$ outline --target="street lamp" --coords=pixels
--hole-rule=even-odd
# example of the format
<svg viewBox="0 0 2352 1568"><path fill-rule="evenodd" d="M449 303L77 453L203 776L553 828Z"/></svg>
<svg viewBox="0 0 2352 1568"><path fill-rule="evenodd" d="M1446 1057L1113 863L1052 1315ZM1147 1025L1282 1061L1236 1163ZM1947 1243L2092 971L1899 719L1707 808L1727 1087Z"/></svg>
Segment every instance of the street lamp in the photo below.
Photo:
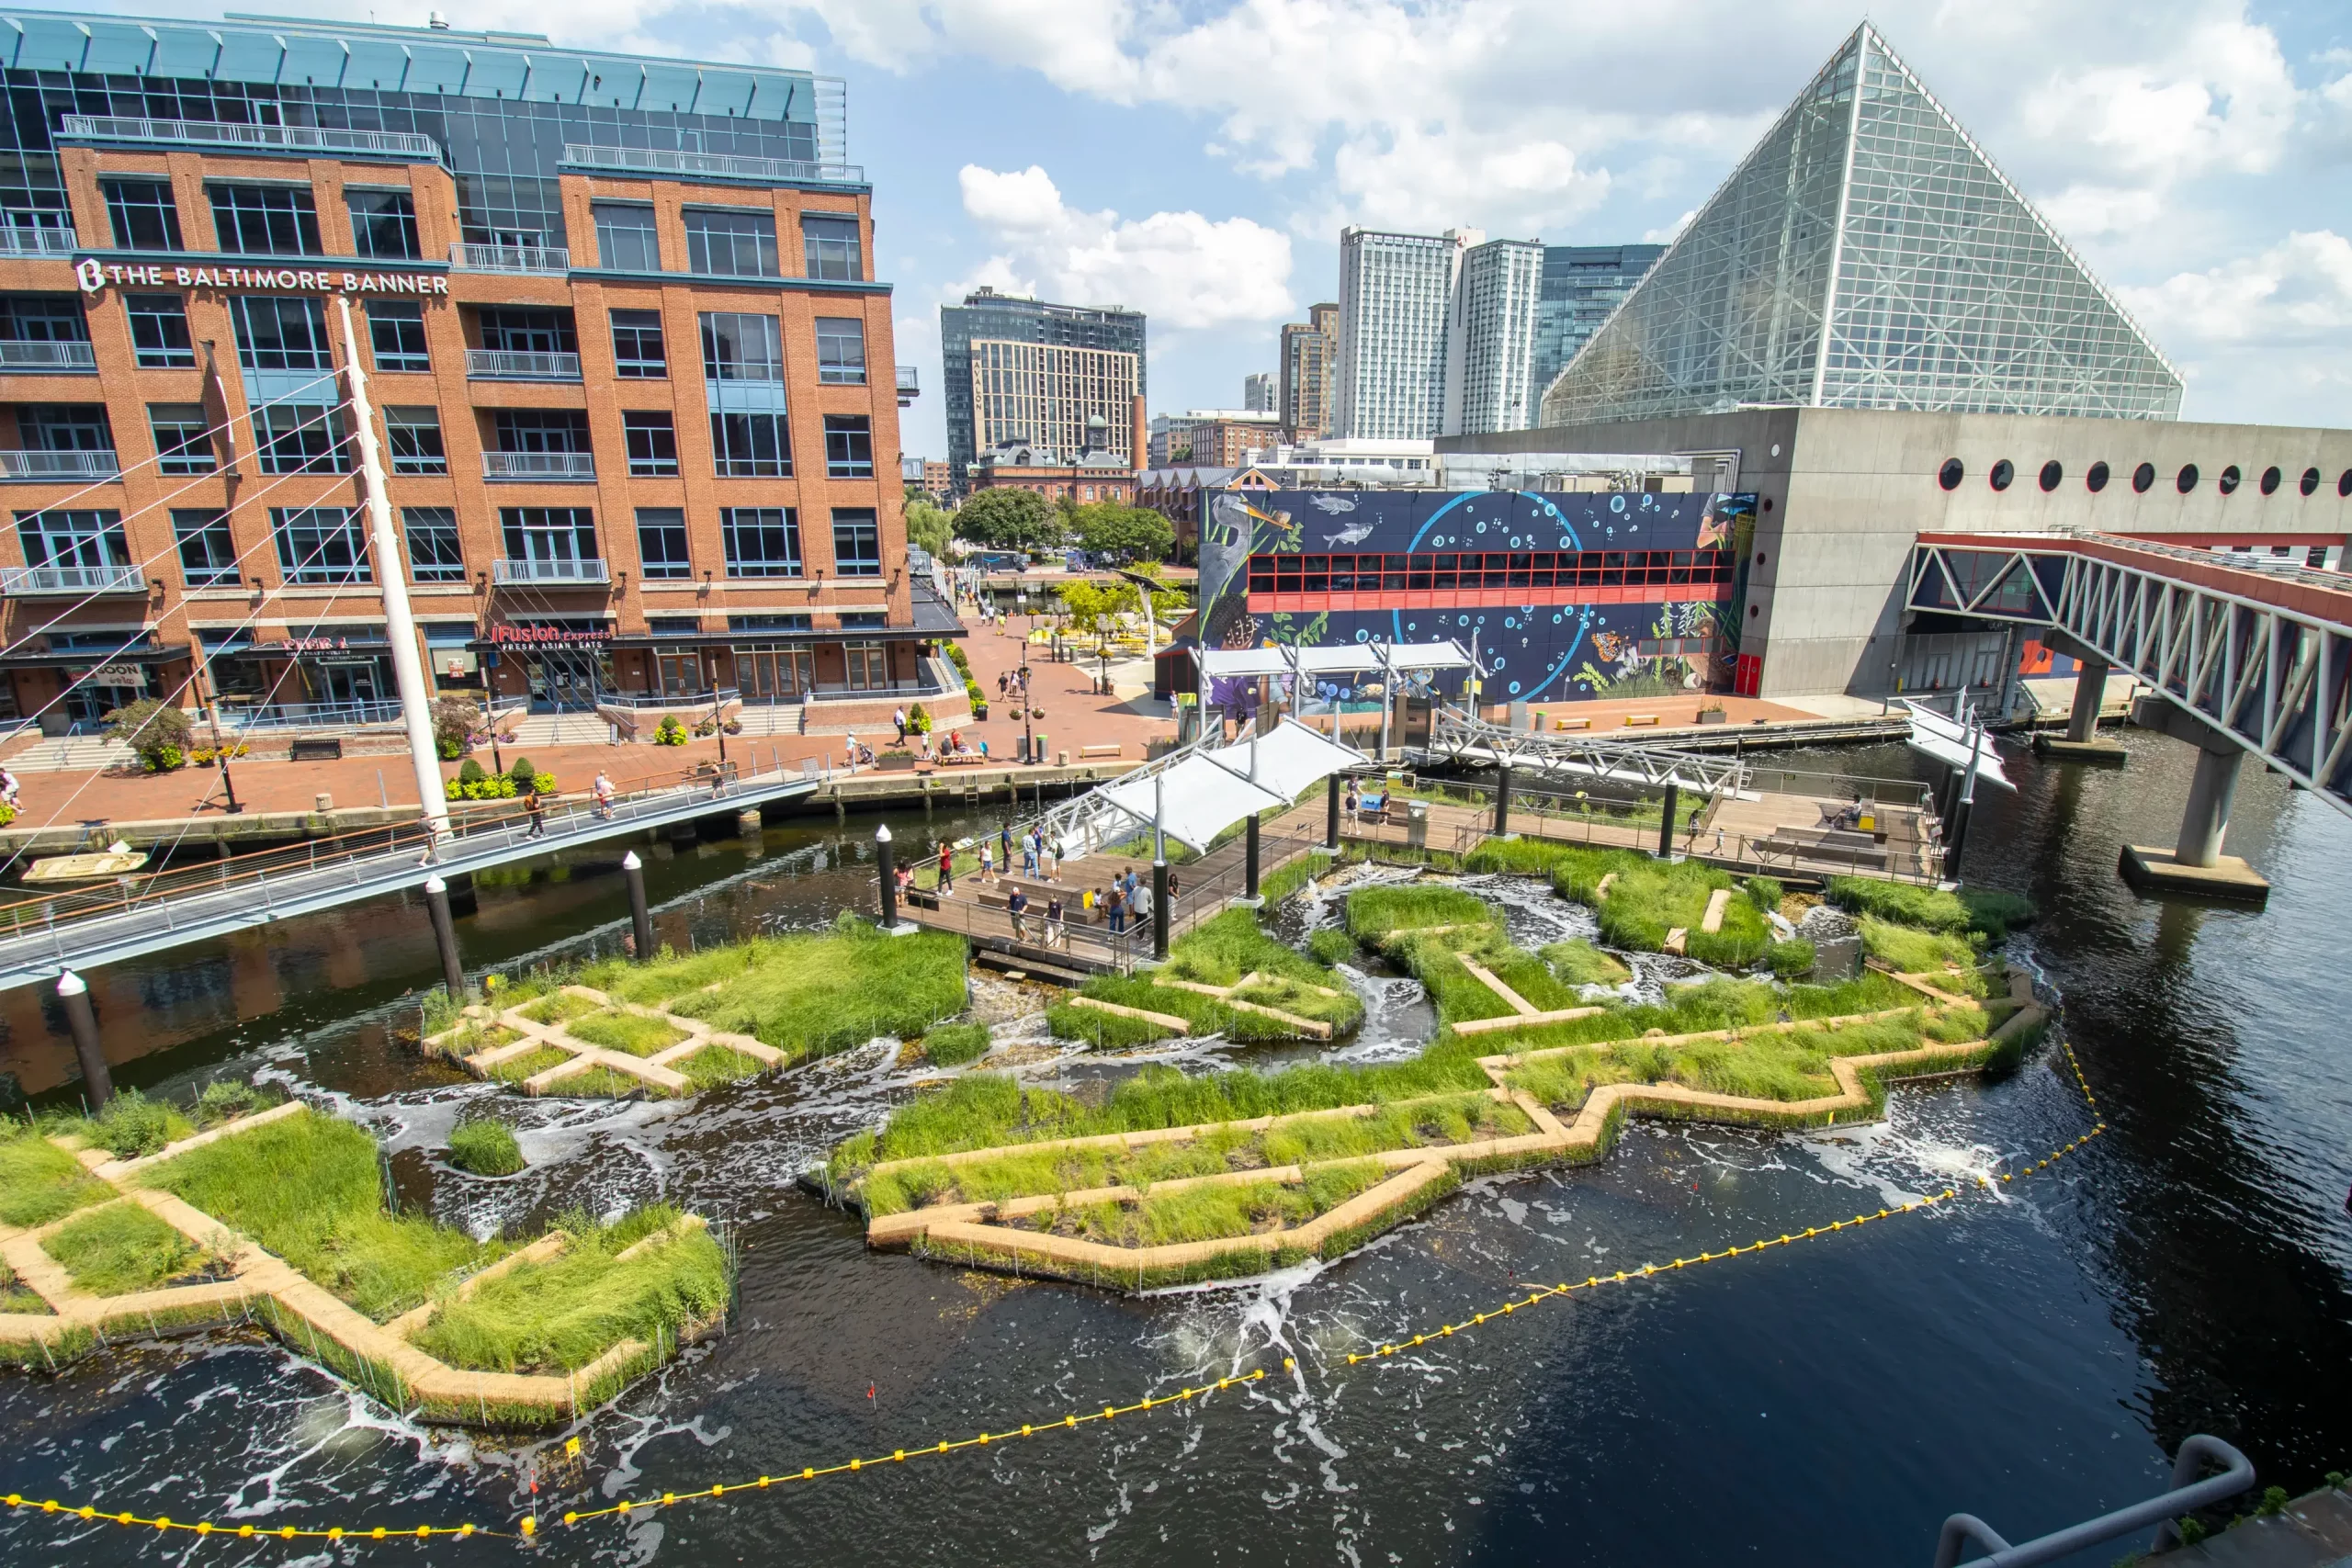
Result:
<svg viewBox="0 0 2352 1568"><path fill-rule="evenodd" d="M1030 670L1025 660L1017 669L1017 689L1024 728L1023 759L1034 764L1039 761L1035 752L1033 713L1029 687Z"/></svg>

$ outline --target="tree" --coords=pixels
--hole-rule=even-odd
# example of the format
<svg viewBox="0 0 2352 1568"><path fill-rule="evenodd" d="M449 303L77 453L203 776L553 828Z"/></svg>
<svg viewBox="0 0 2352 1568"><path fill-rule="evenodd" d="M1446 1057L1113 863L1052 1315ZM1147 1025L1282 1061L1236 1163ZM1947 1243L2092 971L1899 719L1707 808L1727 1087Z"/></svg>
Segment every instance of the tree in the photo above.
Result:
<svg viewBox="0 0 2352 1568"><path fill-rule="evenodd" d="M955 519L951 514L930 502L927 497L910 499L905 510L905 526L909 544L921 548L944 560L955 529Z"/></svg>
<svg viewBox="0 0 2352 1568"><path fill-rule="evenodd" d="M438 755L445 760L461 757L468 748L480 722L480 713L474 703L467 697L452 694L439 697L432 704L431 714Z"/></svg>
<svg viewBox="0 0 2352 1568"><path fill-rule="evenodd" d="M956 534L959 536L988 547L1016 549L1043 549L1059 542L1061 524L1055 508L1036 492L1018 488L992 487L976 492L954 513Z"/></svg>
<svg viewBox="0 0 2352 1568"><path fill-rule="evenodd" d="M1110 621L1118 615L1136 606L1136 589L1125 581L1101 585L1080 580L1063 584L1057 591L1073 622L1090 632L1100 635Z"/></svg>
<svg viewBox="0 0 2352 1568"><path fill-rule="evenodd" d="M1080 506L1072 523L1079 544L1091 554L1121 560L1160 560L1175 543L1173 529L1158 511L1126 505L1114 502L1101 502Z"/></svg>
<svg viewBox="0 0 2352 1568"><path fill-rule="evenodd" d="M143 698L119 709L111 710L103 716L107 738L125 742L151 772L169 771L183 764L192 728L187 715L178 707L153 698Z"/></svg>

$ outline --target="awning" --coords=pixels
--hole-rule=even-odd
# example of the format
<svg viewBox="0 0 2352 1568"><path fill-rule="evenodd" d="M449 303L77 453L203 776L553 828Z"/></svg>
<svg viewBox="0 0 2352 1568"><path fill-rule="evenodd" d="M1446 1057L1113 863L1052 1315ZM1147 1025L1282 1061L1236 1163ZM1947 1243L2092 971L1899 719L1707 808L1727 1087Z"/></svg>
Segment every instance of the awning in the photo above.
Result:
<svg viewBox="0 0 2352 1568"><path fill-rule="evenodd" d="M1109 842L1151 829L1157 813L1161 831L1197 851L1204 851L1218 834L1254 813L1286 808L1300 793L1332 774L1370 763L1365 754L1330 739L1290 718L1268 734L1223 748L1193 752L1156 772L1129 776L1094 792L1131 820L1123 831L1092 831L1093 842L1071 844L1066 837L1064 859L1075 859Z"/></svg>

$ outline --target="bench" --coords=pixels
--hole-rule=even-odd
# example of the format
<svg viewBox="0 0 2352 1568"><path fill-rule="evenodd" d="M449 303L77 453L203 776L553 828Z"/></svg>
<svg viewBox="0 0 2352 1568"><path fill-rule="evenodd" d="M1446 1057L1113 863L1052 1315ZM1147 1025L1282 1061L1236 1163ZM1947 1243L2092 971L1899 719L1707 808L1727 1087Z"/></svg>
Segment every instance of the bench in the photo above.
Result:
<svg viewBox="0 0 2352 1568"><path fill-rule="evenodd" d="M963 753L943 754L933 759L936 767L982 766L991 760L976 751Z"/></svg>
<svg viewBox="0 0 2352 1568"><path fill-rule="evenodd" d="M1657 727L1661 722L1661 716L1655 714L1626 715L1623 722L1626 727Z"/></svg>
<svg viewBox="0 0 2352 1568"><path fill-rule="evenodd" d="M1588 717L1562 717L1554 720L1553 727L1555 731L1567 731L1590 730L1592 721Z"/></svg>
<svg viewBox="0 0 2352 1568"><path fill-rule="evenodd" d="M344 754L342 739L338 737L298 737L292 740L289 750L289 760L295 761L312 761L342 759Z"/></svg>
<svg viewBox="0 0 2352 1568"><path fill-rule="evenodd" d="M1099 743L1080 746L1078 752L1081 760L1120 757L1123 753L1123 743Z"/></svg>

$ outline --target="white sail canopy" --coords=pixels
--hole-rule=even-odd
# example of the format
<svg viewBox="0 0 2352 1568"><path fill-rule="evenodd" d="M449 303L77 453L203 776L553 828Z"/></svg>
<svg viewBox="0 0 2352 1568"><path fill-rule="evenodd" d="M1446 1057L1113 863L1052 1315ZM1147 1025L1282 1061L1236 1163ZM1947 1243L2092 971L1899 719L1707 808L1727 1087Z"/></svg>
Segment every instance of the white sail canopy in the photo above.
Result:
<svg viewBox="0 0 2352 1568"><path fill-rule="evenodd" d="M1063 859L1075 859L1117 839L1149 830L1157 818L1161 831L1197 851L1204 851L1218 834L1254 813L1286 808L1299 794L1334 773L1371 763L1369 757L1287 718L1270 733L1219 749L1193 751L1154 772L1139 772L1099 788L1096 797L1115 807L1127 821L1122 829L1104 829L1100 816L1090 817L1085 842L1063 838Z"/></svg>
<svg viewBox="0 0 2352 1568"><path fill-rule="evenodd" d="M1372 673L1389 669L1414 671L1471 668L1471 656L1456 642L1450 640L1416 644L1357 644L1231 649L1200 649L1196 655L1204 679L1290 675L1295 670L1305 674Z"/></svg>

